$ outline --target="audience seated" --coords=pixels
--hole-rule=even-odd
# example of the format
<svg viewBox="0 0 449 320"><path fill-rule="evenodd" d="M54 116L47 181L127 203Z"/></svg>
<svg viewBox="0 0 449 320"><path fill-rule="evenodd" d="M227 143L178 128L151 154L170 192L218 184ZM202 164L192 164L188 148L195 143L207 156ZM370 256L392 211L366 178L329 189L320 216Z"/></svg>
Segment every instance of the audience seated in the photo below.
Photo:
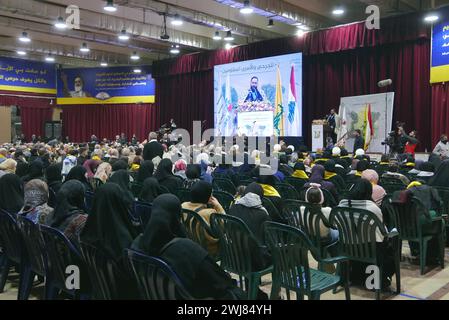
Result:
<svg viewBox="0 0 449 320"><path fill-rule="evenodd" d="M371 169L368 169L364 171L363 170L361 178L368 180L372 185L373 191L372 196L372 200L380 207L385 196L386 196L386 192L384 188L378 185L379 181L379 177L376 171Z"/></svg>
<svg viewBox="0 0 449 320"><path fill-rule="evenodd" d="M46 224L47 217L53 213L53 209L48 205L49 195L48 185L43 181L39 179L34 179L25 184L24 190L24 205L18 214L25 216L29 219L36 223L42 224Z"/></svg>
<svg viewBox="0 0 449 320"><path fill-rule="evenodd" d="M325 181L324 178L325 168L321 165L316 165L312 168L312 172L308 183L306 183L304 187L306 188L310 188L311 184L319 184L322 188L327 190L333 195L335 199L338 199L338 194L336 189L333 183L329 181Z"/></svg>
<svg viewBox="0 0 449 320"><path fill-rule="evenodd" d="M153 202L152 215L144 233L138 236L132 243L132 249L139 251L150 256L160 257L169 264L180 278L189 293L196 299L204 299L208 298L217 299L231 299L244 296L230 276L217 265L206 251L201 246L189 239L187 239L179 221L179 216L181 213L181 205L179 200L176 196L169 194L158 196Z"/></svg>
<svg viewBox="0 0 449 320"><path fill-rule="evenodd" d="M177 189L182 186L182 180L180 177L173 175L173 165L170 159L163 159L159 164L154 175L154 176L162 186L166 187L171 193L175 193Z"/></svg>
<svg viewBox="0 0 449 320"><path fill-rule="evenodd" d="M184 202L181 208L193 211L197 213L205 220L207 224L210 224L210 217L212 213L216 213L225 214L225 211L216 198L212 196L212 185L205 181L197 181L191 188L191 202ZM208 252L213 256L217 254L218 250L218 240L206 235L208 242Z"/></svg>
<svg viewBox="0 0 449 320"><path fill-rule="evenodd" d="M408 178L404 175L398 172L399 168L398 164L394 163L391 163L389 166L388 171L383 174L382 177L383 178L395 179L399 183L401 183L405 185L408 185L410 182L409 178Z"/></svg>
<svg viewBox="0 0 449 320"><path fill-rule="evenodd" d="M449 188L449 160L444 160L438 168L435 174L429 181L429 185L434 186L441 187L445 187Z"/></svg>
<svg viewBox="0 0 449 320"><path fill-rule="evenodd" d="M23 183L17 175L13 174L4 174L0 179L0 209L12 214L16 214L20 211L24 204L24 196Z"/></svg>
<svg viewBox="0 0 449 320"><path fill-rule="evenodd" d="M150 177L145 180L142 187L138 200L143 202L152 203L156 197L157 198L160 195L166 193L166 192L161 186L157 180L156 178Z"/></svg>
<svg viewBox="0 0 449 320"><path fill-rule="evenodd" d="M71 180L64 183L56 195L57 204L53 213L48 216L45 223L46 224L63 232L74 244L78 244L78 238L85 224L87 217L85 210L85 205L84 201L85 191L83 184L76 180Z"/></svg>

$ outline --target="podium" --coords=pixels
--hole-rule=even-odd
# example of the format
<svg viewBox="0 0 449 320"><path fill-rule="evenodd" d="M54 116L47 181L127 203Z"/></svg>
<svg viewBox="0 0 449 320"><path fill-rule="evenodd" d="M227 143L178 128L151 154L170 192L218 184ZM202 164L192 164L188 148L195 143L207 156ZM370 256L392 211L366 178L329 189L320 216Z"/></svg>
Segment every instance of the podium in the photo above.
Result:
<svg viewBox="0 0 449 320"><path fill-rule="evenodd" d="M332 129L331 128L326 121L322 120L314 120L312 123L312 152L315 152L319 150L323 150L326 146L326 138L332 133Z"/></svg>

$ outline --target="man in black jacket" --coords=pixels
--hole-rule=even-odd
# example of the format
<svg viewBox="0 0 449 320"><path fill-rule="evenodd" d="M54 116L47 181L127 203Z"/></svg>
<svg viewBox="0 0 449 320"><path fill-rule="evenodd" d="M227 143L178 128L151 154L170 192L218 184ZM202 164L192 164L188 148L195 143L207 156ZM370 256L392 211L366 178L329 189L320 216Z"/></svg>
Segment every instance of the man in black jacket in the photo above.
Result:
<svg viewBox="0 0 449 320"><path fill-rule="evenodd" d="M365 142L362 136L361 130L358 129L354 131L355 137L353 152L353 156L354 154L355 156L356 150L361 149L363 149L364 151Z"/></svg>
<svg viewBox="0 0 449 320"><path fill-rule="evenodd" d="M143 156L144 160L147 160L152 161L155 157L159 157L162 159L164 151L162 144L157 141L157 133L153 132L152 131L149 135L149 140L147 144L145 144L143 152Z"/></svg>

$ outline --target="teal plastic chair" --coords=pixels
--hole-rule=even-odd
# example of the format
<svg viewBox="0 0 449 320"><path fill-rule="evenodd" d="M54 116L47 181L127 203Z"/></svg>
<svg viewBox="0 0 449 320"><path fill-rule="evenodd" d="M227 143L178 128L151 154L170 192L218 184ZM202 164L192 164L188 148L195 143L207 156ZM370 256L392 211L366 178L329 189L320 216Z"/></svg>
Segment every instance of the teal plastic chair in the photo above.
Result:
<svg viewBox="0 0 449 320"><path fill-rule="evenodd" d="M227 192L221 191L213 191L213 196L216 198L223 208L225 212L228 212L230 207L234 200L234 196L231 194Z"/></svg>
<svg viewBox="0 0 449 320"><path fill-rule="evenodd" d="M442 201L441 214L443 218L445 221L445 226L446 234L445 232L446 240L446 246L449 246L449 194L449 188L443 187L433 186L433 188L437 190L440 197Z"/></svg>
<svg viewBox="0 0 449 320"><path fill-rule="evenodd" d="M299 200L299 194L294 187L288 184L282 183L278 183L277 185L276 183L275 189L279 192L280 196L284 199Z"/></svg>
<svg viewBox="0 0 449 320"><path fill-rule="evenodd" d="M286 177L285 180L285 182L294 187L298 194L300 194L304 186L304 185L309 181L305 179L301 179L293 177Z"/></svg>
<svg viewBox="0 0 449 320"><path fill-rule="evenodd" d="M253 271L254 262L250 252L255 249L251 244L258 246L262 246L255 237L244 222L239 218L227 215L217 214L211 214L211 224L212 230L217 236L219 240L219 254L221 262L220 266L229 272L239 275L239 282L240 286L247 294L248 300L256 300L259 286L263 276L272 272L273 267L271 266L263 270Z"/></svg>
<svg viewBox="0 0 449 320"><path fill-rule="evenodd" d="M321 295L326 292L335 289L340 284L344 285L346 299L350 301L350 294L347 271L345 282L339 275L333 275L317 270L310 268L308 259L309 251L314 256L319 254L317 250L305 233L297 228L267 221L264 225L265 229L265 237L273 257L273 281L271 298L275 298L280 289L285 288L287 295L287 299L290 300L290 291L296 292L296 300L304 300L304 296L308 296L309 300L319 300ZM328 263L344 262L348 260L344 257L327 259Z"/></svg>
<svg viewBox="0 0 449 320"><path fill-rule="evenodd" d="M317 256L316 254L317 262L329 256L329 250L337 244L337 242L331 243L324 238L321 237L320 230L320 225L323 224L328 228L332 228L328 220L322 212L320 207L309 203L300 201L286 200L283 205L283 216L287 219L288 225L302 230L312 243L317 250ZM318 269L323 271L324 264L319 262ZM303 214L301 214L301 207L304 207Z"/></svg>
<svg viewBox="0 0 449 320"><path fill-rule="evenodd" d="M208 238L216 238L212 230L205 220L197 213L193 211L186 209L182 209L182 212L180 216L180 221L186 234L188 238L202 246L207 252L209 243ZM215 259L219 257L211 256Z"/></svg>
<svg viewBox="0 0 449 320"><path fill-rule="evenodd" d="M444 269L444 222L441 215L431 218L430 214L418 198L413 197L406 203L391 203L394 212L396 227L398 230L401 240L419 243L420 261L420 267L421 275L424 274L426 262L428 242L433 238L437 238L439 246L439 252L438 257L440 261L440 267ZM427 216L430 223L441 225L438 227L439 231L435 234L429 234L425 235L423 232L423 222L425 222L424 216Z"/></svg>
<svg viewBox="0 0 449 320"><path fill-rule="evenodd" d="M232 181L229 179L218 178L214 178L213 181L213 188L215 189L213 190L226 192L232 195L234 195L236 192L236 188Z"/></svg>
<svg viewBox="0 0 449 320"><path fill-rule="evenodd" d="M375 214L367 210L345 207L336 207L332 209L329 219L329 223L337 228L339 232L339 238L338 247L339 255L347 257L351 261L356 261L378 266L379 268L379 274L383 276L383 264L379 261L377 251L376 230L380 231L384 241L391 241L393 247L396 279L396 293L400 294L400 241L398 232L387 232L385 225ZM376 291L376 299L379 300L382 286L382 276L381 277L380 286Z"/></svg>

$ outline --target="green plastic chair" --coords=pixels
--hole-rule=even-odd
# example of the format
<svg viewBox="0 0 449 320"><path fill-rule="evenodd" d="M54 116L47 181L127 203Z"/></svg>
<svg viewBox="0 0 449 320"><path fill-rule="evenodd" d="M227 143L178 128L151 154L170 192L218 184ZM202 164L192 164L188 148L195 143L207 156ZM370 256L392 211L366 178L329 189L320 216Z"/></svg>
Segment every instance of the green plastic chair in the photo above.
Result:
<svg viewBox="0 0 449 320"><path fill-rule="evenodd" d="M272 272L273 268L272 266L260 271L253 271L253 263L251 254L248 253L255 249L250 244L261 246L261 245L249 229L247 225L239 218L227 215L217 214L211 214L211 226L214 233L218 236L219 242L219 254L221 262L221 267L230 272L239 276L239 283L241 287L247 294L248 300L256 300L259 286L261 282L262 277ZM245 285L248 281L248 286Z"/></svg>
<svg viewBox="0 0 449 320"><path fill-rule="evenodd" d="M176 191L176 195L182 203L186 202L190 202L191 200L191 192L189 189L183 188L178 188Z"/></svg>
<svg viewBox="0 0 449 320"><path fill-rule="evenodd" d="M304 232L297 228L267 221L264 225L265 229L265 237L273 258L273 281L272 285L271 298L275 298L280 289L285 288L287 295L287 299L290 300L290 291L296 292L296 300L304 300L304 296L308 296L310 300L319 300L321 295L326 292L337 288L339 284L345 285L345 298L350 301L350 293L348 280L343 281L341 277L310 268L308 258L309 251L314 257L319 254L317 250ZM338 257L326 260L329 263L343 262L348 260L344 257ZM346 271L346 279L348 279L348 275Z"/></svg>
<svg viewBox="0 0 449 320"><path fill-rule="evenodd" d="M234 200L234 199L233 195L223 191L213 191L213 195L218 201L226 212L228 212L230 207Z"/></svg>
<svg viewBox="0 0 449 320"><path fill-rule="evenodd" d="M296 178L294 177L286 177L285 180L285 182L294 187L298 194L300 194L304 186L308 181L308 180Z"/></svg>
<svg viewBox="0 0 449 320"><path fill-rule="evenodd" d="M262 205L267 211L270 217L273 221L284 223L287 223L287 221L285 217L283 216L282 212L280 212L270 199L266 197L262 197Z"/></svg>
<svg viewBox="0 0 449 320"><path fill-rule="evenodd" d="M418 198L413 197L406 204L392 202L391 204L394 211L396 227L399 233L401 241L404 240L412 242L416 242L419 244L420 260L420 267L421 275L423 275L425 270L427 253L428 242L433 238L437 238L439 246L439 255L440 265L443 270L444 266L444 222L441 214L428 220L433 224L436 223L441 225L441 229L437 234L423 235L423 217L424 215L430 218L430 214Z"/></svg>
<svg viewBox="0 0 449 320"><path fill-rule="evenodd" d="M338 243L330 243L321 237L320 232L320 225L323 224L328 228L332 228L328 220L322 212L320 207L309 203L300 201L286 200L283 205L283 215L287 220L288 225L299 229L304 232L306 236L310 239L317 251L317 255L316 257L318 261L329 256L329 250ZM318 267L322 272L324 266L321 262ZM304 207L304 211L301 215L301 207Z"/></svg>
<svg viewBox="0 0 449 320"><path fill-rule="evenodd" d="M379 267L380 275L383 275L383 266L378 259L376 240L376 230L380 230L385 241L392 241L394 256L396 279L396 293L400 294L400 241L398 232L387 232L384 223L373 213L367 210L345 207L336 207L332 209L329 219L329 223L337 228L339 232L338 250L339 255L347 257L351 261L356 261L378 266ZM382 276L381 278L380 288L376 289L376 299L379 300L382 286Z"/></svg>
<svg viewBox="0 0 449 320"><path fill-rule="evenodd" d="M204 219L197 213L193 211L185 209L182 209L182 212L180 216L180 221L186 234L188 238L202 246L207 252L209 243L207 237L216 238L210 227ZM216 259L218 257L212 257Z"/></svg>
<svg viewBox="0 0 449 320"><path fill-rule="evenodd" d="M406 189L406 187L404 184L400 183L384 183L380 185L385 189L386 193L390 195L397 191L401 191Z"/></svg>
<svg viewBox="0 0 449 320"><path fill-rule="evenodd" d="M232 195L234 195L236 192L236 188L232 181L229 179L218 178L214 178L213 181L213 188L215 189L213 190L226 192Z"/></svg>
<svg viewBox="0 0 449 320"><path fill-rule="evenodd" d="M279 192L280 196L284 199L299 200L299 194L294 187L288 184L282 183L278 183L277 185L276 183L275 189Z"/></svg>
<svg viewBox="0 0 449 320"><path fill-rule="evenodd" d="M449 188L443 187L433 186L433 188L437 190L440 197L442 201L441 214L445 221L446 235L445 233L446 239L446 246L449 246L449 194Z"/></svg>

